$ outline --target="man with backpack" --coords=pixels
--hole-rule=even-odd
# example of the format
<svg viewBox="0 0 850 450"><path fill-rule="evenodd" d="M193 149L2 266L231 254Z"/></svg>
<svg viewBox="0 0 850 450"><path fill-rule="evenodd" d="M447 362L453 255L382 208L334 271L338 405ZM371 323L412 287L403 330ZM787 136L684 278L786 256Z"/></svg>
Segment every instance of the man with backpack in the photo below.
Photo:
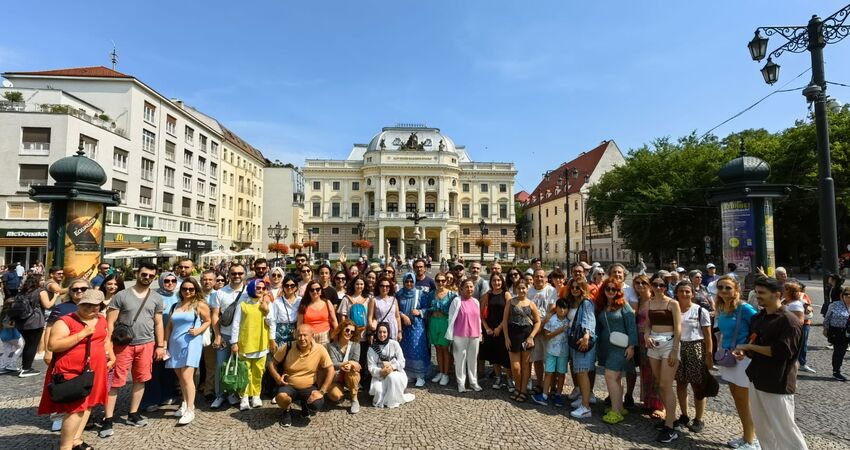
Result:
<svg viewBox="0 0 850 450"><path fill-rule="evenodd" d="M213 345L217 350L217 361L215 377L215 391L216 397L211 404L211 408L216 409L222 406L225 400L224 394L221 387L221 368L231 355L231 346L238 336L233 336L232 324L235 313L240 301L249 298L244 281L247 275L245 266L235 261L229 268L229 277L230 283L217 291L210 296L211 318L212 325L215 335ZM229 404L234 405L239 402L239 397L235 394L231 394L228 398Z"/></svg>
<svg viewBox="0 0 850 450"><path fill-rule="evenodd" d="M5 286L5 298L9 299L12 298L18 294L21 282L21 277L17 273L15 269L10 267L3 273L2 278L3 285Z"/></svg>
<svg viewBox="0 0 850 450"><path fill-rule="evenodd" d="M24 341L24 346L22 360L22 369L18 376L24 378L39 375L40 371L31 368L45 327L45 319L40 299L41 287L41 277L37 275L32 275L25 282L9 308L8 316L15 321L15 326L22 336Z"/></svg>

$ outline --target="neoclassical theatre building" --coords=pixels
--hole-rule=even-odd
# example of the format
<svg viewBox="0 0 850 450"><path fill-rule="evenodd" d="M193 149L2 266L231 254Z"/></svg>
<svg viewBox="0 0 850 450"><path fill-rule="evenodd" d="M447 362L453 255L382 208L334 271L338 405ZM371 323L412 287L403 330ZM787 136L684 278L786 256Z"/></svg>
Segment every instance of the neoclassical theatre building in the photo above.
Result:
<svg viewBox="0 0 850 450"><path fill-rule="evenodd" d="M342 251L355 256L359 251L352 248L352 241L359 239L358 224L362 222L363 237L373 244L371 255L420 256L422 249L436 261L461 255L468 260L480 258L481 247L475 244L490 243L483 250L487 261L513 258L515 215L513 198L516 169L512 162L474 162L464 146L457 145L437 128L416 124L400 124L384 128L366 144L355 144L348 157L343 160L307 159L304 167L305 191L304 226L309 235L302 237L318 241L318 253L334 258ZM414 241L414 215L422 218L418 222L424 234L419 242Z"/></svg>

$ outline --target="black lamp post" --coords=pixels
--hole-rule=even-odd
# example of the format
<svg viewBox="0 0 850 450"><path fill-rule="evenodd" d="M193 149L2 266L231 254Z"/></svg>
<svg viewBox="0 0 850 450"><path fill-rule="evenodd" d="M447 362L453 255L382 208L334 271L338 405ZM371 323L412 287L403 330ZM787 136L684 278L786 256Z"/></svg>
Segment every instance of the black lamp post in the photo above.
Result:
<svg viewBox="0 0 850 450"><path fill-rule="evenodd" d="M482 218L479 223L479 227L481 235L481 239L480 252L480 262L483 267L484 261L484 241L483 243L485 232L487 231L486 224L486 223L483 218Z"/></svg>
<svg viewBox="0 0 850 450"><path fill-rule="evenodd" d="M297 244L298 242L297 238L299 233L298 233L296 229L294 229L292 233L292 242Z"/></svg>
<svg viewBox="0 0 850 450"><path fill-rule="evenodd" d="M308 241L311 241L311 245L312 243L312 233L311 229L307 229L308 237ZM312 247L313 249L312 244L309 248L308 253L310 260L312 260L312 254L313 252Z"/></svg>
<svg viewBox="0 0 850 450"><path fill-rule="evenodd" d="M850 5L847 5L824 20L814 14L806 26L759 27L755 31L755 36L748 44L750 55L754 61L760 61L767 56L767 64L760 70L767 84L774 84L778 79L780 66L772 61L773 56L777 58L784 52L801 53L808 50L811 56L812 76L811 84L802 91L808 102L814 102L817 141L819 192L819 216L821 236L822 265L826 273L838 273L839 267L834 182L832 178L827 115L827 104L829 100L826 95L827 85L825 75L823 49L826 45L839 42L850 34L850 26L843 25L850 12ZM788 41L767 55L768 38L761 35L762 30L767 37L778 33ZM827 280L824 276L824 287L827 288Z"/></svg>
<svg viewBox="0 0 850 450"><path fill-rule="evenodd" d="M363 235L365 230L365 224L361 219L356 226L359 238L362 242L363 239ZM363 252L362 246L361 245L359 248L359 253L362 258Z"/></svg>
<svg viewBox="0 0 850 450"><path fill-rule="evenodd" d="M279 220L275 226L268 226L268 234L269 238L274 239L276 244L275 251L276 257L276 261L275 266L279 265L279 250L276 248L282 238L286 238L289 230L288 226L281 227Z"/></svg>

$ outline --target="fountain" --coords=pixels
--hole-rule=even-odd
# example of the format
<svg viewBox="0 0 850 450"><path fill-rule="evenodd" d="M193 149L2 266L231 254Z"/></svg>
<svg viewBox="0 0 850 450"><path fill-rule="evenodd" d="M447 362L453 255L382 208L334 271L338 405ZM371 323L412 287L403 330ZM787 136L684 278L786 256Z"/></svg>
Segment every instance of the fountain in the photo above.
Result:
<svg viewBox="0 0 850 450"><path fill-rule="evenodd" d="M427 240L424 236L424 233L419 225L420 220L427 218L426 216L420 215L417 209L412 216L407 217L408 220L412 220L414 224L413 238L407 238L403 239L404 243L418 249L417 257L424 256L426 252L426 244Z"/></svg>

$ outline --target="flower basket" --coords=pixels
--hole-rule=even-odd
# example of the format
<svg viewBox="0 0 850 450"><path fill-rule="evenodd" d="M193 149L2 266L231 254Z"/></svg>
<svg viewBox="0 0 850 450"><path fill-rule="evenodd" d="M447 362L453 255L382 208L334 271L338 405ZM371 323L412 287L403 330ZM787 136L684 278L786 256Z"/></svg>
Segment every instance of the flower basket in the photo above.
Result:
<svg viewBox="0 0 850 450"><path fill-rule="evenodd" d="M492 245L492 240L487 238L480 238L475 240L474 244L478 247L480 248L484 247L488 247Z"/></svg>
<svg viewBox="0 0 850 450"><path fill-rule="evenodd" d="M318 246L318 242L315 240L307 240L302 243L303 248L317 248Z"/></svg>
<svg viewBox="0 0 850 450"><path fill-rule="evenodd" d="M364 240L356 240L352 242L352 247L364 250L367 250L373 247L373 244L368 240L362 239Z"/></svg>
<svg viewBox="0 0 850 450"><path fill-rule="evenodd" d="M268 251L277 253L286 254L289 252L289 247L284 243L270 243L268 246Z"/></svg>

